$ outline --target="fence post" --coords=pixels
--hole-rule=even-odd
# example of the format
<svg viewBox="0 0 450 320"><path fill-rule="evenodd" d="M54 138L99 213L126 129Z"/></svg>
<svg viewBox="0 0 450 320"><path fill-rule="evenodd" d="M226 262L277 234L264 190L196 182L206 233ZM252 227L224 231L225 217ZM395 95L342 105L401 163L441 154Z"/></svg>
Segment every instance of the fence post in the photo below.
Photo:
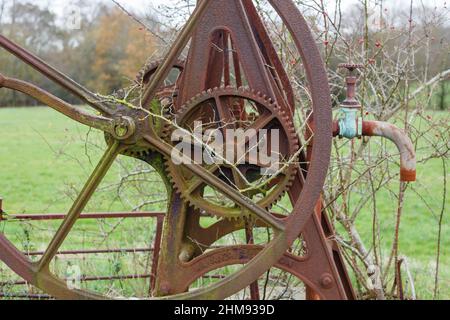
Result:
<svg viewBox="0 0 450 320"><path fill-rule="evenodd" d="M2 205L3 203L3 199L4 198L0 197L0 221L2 221L4 219L3 214L4 213Z"/></svg>

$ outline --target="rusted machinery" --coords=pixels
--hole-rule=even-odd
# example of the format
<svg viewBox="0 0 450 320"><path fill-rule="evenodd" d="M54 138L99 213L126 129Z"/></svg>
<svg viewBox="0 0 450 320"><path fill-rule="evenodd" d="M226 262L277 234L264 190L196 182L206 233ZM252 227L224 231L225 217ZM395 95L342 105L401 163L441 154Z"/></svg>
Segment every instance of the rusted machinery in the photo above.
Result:
<svg viewBox="0 0 450 320"><path fill-rule="evenodd" d="M159 254L152 284L154 297L166 299L225 299L250 286L253 300L259 297L258 279L272 267L281 269L302 280L307 287L307 299L351 299L355 298L339 249L333 238L333 230L326 216L322 214L321 196L329 164L333 134L349 138L365 135L387 135L400 146L404 168L402 179L414 180L414 156L408 139L400 132L384 124L360 121L354 111L359 107L355 97L356 78L349 76L345 116L338 122L333 122L327 74L318 49L305 20L291 0L268 0L290 32L304 67L312 104L307 124L300 124L301 130L295 127L296 102L292 85L256 7L252 0L201 0L164 60L147 65L138 76L134 91L125 96L99 97L29 52L0 35L0 45L11 53L78 97L101 115L95 115L67 103L27 82L0 75L0 87L20 91L76 121L93 128L104 131L108 148L71 208L45 251L38 262L32 262L0 233L0 259L22 278L51 296L62 299L103 299L98 293L68 288L65 281L51 273L49 266L77 220L83 218L82 211L118 155L132 156L146 162L161 173L170 196L170 205L164 217ZM251 130L277 129L280 135L279 155L287 161L266 180L260 172L263 166L247 159L238 165L223 163L219 165L200 163L175 150L179 140L173 138L175 130L191 131L199 121L206 122L209 128L226 134L228 129L240 129L249 134L241 141L233 141L225 147L232 149L247 148L251 138ZM239 271L201 289L189 291L190 285L207 273L230 265L244 265ZM246 244L215 248L214 244L223 237L238 230L246 230ZM293 206L289 215L274 214L269 209L286 194ZM253 230L257 228L269 228L273 236L265 244L253 244ZM300 236L308 251L300 257L289 249ZM176 83L168 86L163 83L173 68L179 69L180 75ZM200 220L205 214L217 217L217 222L206 228L200 227ZM224 202L213 201L206 190L213 190L228 200ZM190 40L190 48L185 62L178 59ZM205 148L203 143L194 140L189 148ZM263 181L256 187L250 182ZM352 71L358 66L346 65Z"/></svg>

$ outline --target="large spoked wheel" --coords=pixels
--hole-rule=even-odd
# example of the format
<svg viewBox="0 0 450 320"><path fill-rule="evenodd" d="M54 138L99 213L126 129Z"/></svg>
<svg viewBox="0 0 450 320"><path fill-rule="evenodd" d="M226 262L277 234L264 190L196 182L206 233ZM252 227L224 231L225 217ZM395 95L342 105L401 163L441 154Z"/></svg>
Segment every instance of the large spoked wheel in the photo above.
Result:
<svg viewBox="0 0 450 320"><path fill-rule="evenodd" d="M327 76L318 50L305 20L292 1L280 0L269 0L291 33L304 63L311 93L315 129L311 161L306 181L302 182L303 187L290 215L282 219L276 217L247 198L199 165L193 164L185 164L185 168L198 177L207 185L221 193L249 213L254 218L273 230L274 236L268 244L249 255L244 267L235 273L209 286L190 292L162 297L165 299L224 299L247 287L277 263L296 239L313 213L323 187L330 160L332 132L332 123L331 104ZM67 287L66 282L56 277L50 270L49 265L79 217L82 211L118 155L133 144L148 145L152 150L182 163L190 163L178 155L179 159L173 159L172 146L156 135L152 129L148 128L149 120L148 114L120 107L120 118L113 111L98 120L106 123L95 127L113 132L113 138L107 150L87 182L40 260L34 263L27 258L0 233L0 259L25 280L52 296L62 299L105 299L102 295L82 290L72 290ZM1 78L0 85L15 90L26 91L21 84ZM28 93L58 110L58 101L39 98L29 89ZM91 125L89 121L84 118L75 120ZM204 1L199 4L198 11L205 8ZM221 252L212 250L209 255ZM224 260L223 265L233 264ZM110 118L110 122L105 120L106 116ZM171 206L183 205L176 203Z"/></svg>

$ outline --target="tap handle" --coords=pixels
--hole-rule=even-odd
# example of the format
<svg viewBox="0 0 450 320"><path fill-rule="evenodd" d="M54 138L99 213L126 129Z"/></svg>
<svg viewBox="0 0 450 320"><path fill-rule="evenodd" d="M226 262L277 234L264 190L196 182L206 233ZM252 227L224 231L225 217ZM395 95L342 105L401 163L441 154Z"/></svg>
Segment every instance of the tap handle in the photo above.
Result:
<svg viewBox="0 0 450 320"><path fill-rule="evenodd" d="M349 74L346 78L346 99L342 103L342 107L346 108L355 109L360 109L361 105L356 96L357 86L357 77L352 73L358 69L364 68L364 65L358 64L344 63L346 64L339 64L339 68L348 70Z"/></svg>
<svg viewBox="0 0 450 320"><path fill-rule="evenodd" d="M365 66L362 64L361 64L344 63L340 64L338 66L339 69L346 69L348 70L350 75L352 75L354 71L360 69L364 69Z"/></svg>

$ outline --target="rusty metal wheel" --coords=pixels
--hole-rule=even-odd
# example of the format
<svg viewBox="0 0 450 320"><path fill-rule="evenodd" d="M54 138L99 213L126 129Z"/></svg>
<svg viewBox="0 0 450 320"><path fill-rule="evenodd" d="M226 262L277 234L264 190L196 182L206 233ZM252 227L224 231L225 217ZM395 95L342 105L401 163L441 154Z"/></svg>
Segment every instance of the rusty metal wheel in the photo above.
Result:
<svg viewBox="0 0 450 320"><path fill-rule="evenodd" d="M234 294L230 299L247 300L305 300L305 287L313 288L318 292L324 291L316 284L310 280L308 271L301 267L304 261L304 257L291 253L285 253L273 267L266 272L250 286ZM262 250L262 246L250 245L239 245L239 246L221 249L205 255L192 263L191 277L183 284L190 290L207 282L213 283L222 278L221 273L229 272L248 262ZM217 258L221 255L228 255L228 261L219 263ZM327 297L322 295L321 298L324 299Z"/></svg>
<svg viewBox="0 0 450 320"><path fill-rule="evenodd" d="M174 119L177 127L170 129L168 138L176 138L171 142L181 144L186 137L184 133L176 137L172 134L181 128L194 135L196 132L204 135L207 131L209 138L205 145L213 145L219 143L210 136L220 135L226 141L224 149L229 148L237 151L233 158L226 161L227 150L223 150L223 155L216 159L204 146L195 141L182 147L191 151L192 162L196 153L206 154L208 159L203 159L210 164L205 168L233 188L241 192L262 208L269 209L288 191L296 174L298 166L298 138L293 124L289 116L263 94L243 88L226 87L212 89L193 98L180 108ZM215 196L213 191L208 193L208 186L184 168L167 159L166 164L167 170L176 190L180 193L185 200L206 214L221 218L234 219L250 217L250 212L243 210L220 196ZM262 152L256 152L258 148L262 148L266 142L265 149L273 153L266 159L261 159ZM242 140L235 136L235 132L241 132ZM271 132L277 132L276 141ZM232 136L227 138L227 133Z"/></svg>
<svg viewBox="0 0 450 320"><path fill-rule="evenodd" d="M50 94L22 81L0 76L0 86L23 92L50 106L71 118L88 126L99 129L111 135L112 139L106 152L93 172L39 261L33 263L0 233L0 259L25 280L52 296L63 299L105 299L101 294L82 290L70 290L64 281L56 277L50 270L49 265L95 191L118 155L131 146L147 147L176 162L188 163L189 159L172 152L174 148L156 134L152 125L152 117L159 116L140 108L134 108L130 105L111 101L105 101L7 39L0 35L0 45L81 98L92 107L100 112L100 116L89 114L56 98ZM283 219L278 218L237 190L198 164L188 164L182 165L204 183L222 194L265 226L272 229L274 236L271 241L251 255L242 269L211 285L195 291L166 296L162 299L223 299L231 296L256 280L277 263L296 239L312 215L324 183L330 159L332 132L331 102L326 72L317 47L305 20L292 1L282 0L269 0L291 33L304 63L308 82L310 87L315 127L311 161L306 181L300 181L303 187L299 193L291 214ZM241 1L206 1L201 1L169 53L167 59L160 65L143 94L143 106L153 99L188 41L196 25L210 4L221 7L231 6L238 10L245 10ZM172 214L181 210L185 204L176 195L171 205ZM225 260L229 259L228 263L233 262L233 257L221 257ZM173 229L179 232L185 231Z"/></svg>

